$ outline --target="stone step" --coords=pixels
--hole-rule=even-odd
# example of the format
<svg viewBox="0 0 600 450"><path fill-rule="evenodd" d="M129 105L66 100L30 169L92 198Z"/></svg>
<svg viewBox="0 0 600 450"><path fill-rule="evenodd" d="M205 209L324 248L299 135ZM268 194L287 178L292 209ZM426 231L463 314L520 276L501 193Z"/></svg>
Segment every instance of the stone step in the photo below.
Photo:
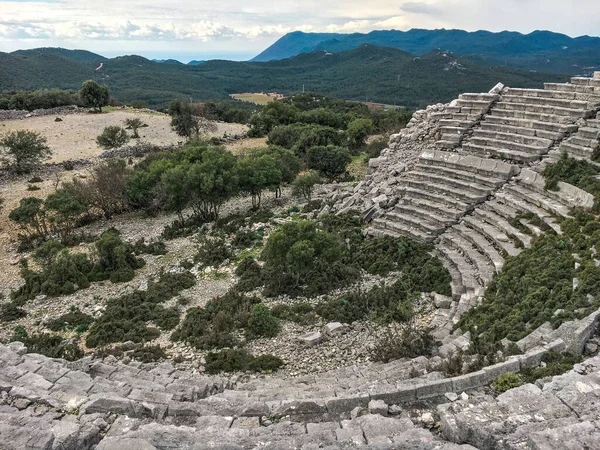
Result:
<svg viewBox="0 0 600 450"><path fill-rule="evenodd" d="M578 133L582 138L596 140L600 139L600 128L596 128L587 126L589 127L585 127L579 128ZM588 119L588 126L590 121Z"/></svg>
<svg viewBox="0 0 600 450"><path fill-rule="evenodd" d="M564 134L577 131L578 126L573 124L567 124L559 123L559 121L543 121L518 117L502 117L495 115L488 115L483 123L504 124L511 126L529 128L537 130L541 130Z"/></svg>
<svg viewBox="0 0 600 450"><path fill-rule="evenodd" d="M398 188L397 192L403 197L403 201L408 201L415 204L423 200L443 206L463 211L467 211L473 207L464 202L448 196L444 194L438 194L430 191L426 191L419 188L415 188L408 186L405 186Z"/></svg>
<svg viewBox="0 0 600 450"><path fill-rule="evenodd" d="M498 161L493 161L485 158L481 158L471 155L463 155L453 152L446 152L438 150L425 150L420 156L420 165L425 165L440 166L462 171L475 173L479 175L486 176L507 180L520 171L516 166Z"/></svg>
<svg viewBox="0 0 600 450"><path fill-rule="evenodd" d="M410 211L395 208L393 211L390 211L385 214L385 219L398 224L405 224L412 228L422 230L425 234L432 235L439 234L446 226L431 215L427 220L420 216L411 215Z"/></svg>
<svg viewBox="0 0 600 450"><path fill-rule="evenodd" d="M477 184L474 179L468 180L463 180L459 178L449 177L447 173L441 172L436 173L432 171L426 170L420 171L421 166L417 166L415 170L410 172L406 180L415 179L420 181L425 180L435 185L451 186L464 191L472 191L472 193L477 195L476 200L487 197L490 192L490 188L488 186Z"/></svg>
<svg viewBox="0 0 600 450"><path fill-rule="evenodd" d="M436 141L436 147L437 147L441 149L450 150L455 148L459 146L459 144L458 140L453 140L444 139Z"/></svg>
<svg viewBox="0 0 600 450"><path fill-rule="evenodd" d="M460 98L456 102L461 108L461 112L463 107L474 109L477 109L483 111L487 111L490 105L490 101L486 100L480 100Z"/></svg>
<svg viewBox="0 0 600 450"><path fill-rule="evenodd" d="M433 253L434 255L439 256L443 266L447 269L451 276L451 283L452 297L455 302L460 300L461 296L467 292L467 291L462 281L462 277L460 272L452 262L445 257L441 256L441 252L435 250Z"/></svg>
<svg viewBox="0 0 600 450"><path fill-rule="evenodd" d="M570 92L595 95L597 91L594 86L573 84L565 83L544 83L544 89L549 91Z"/></svg>
<svg viewBox="0 0 600 450"><path fill-rule="evenodd" d="M455 223L461 215L460 211L447 208L442 205L436 205L429 202L423 202L421 201L417 204L403 201L395 206L393 211L397 214L402 215L410 215L414 217L419 217L426 221L432 221L432 218L444 226L449 226ZM430 208L430 206L434 206L434 208Z"/></svg>
<svg viewBox="0 0 600 450"><path fill-rule="evenodd" d="M454 113L460 113L461 111L461 110L460 106L446 106L444 109L445 112Z"/></svg>
<svg viewBox="0 0 600 450"><path fill-rule="evenodd" d="M576 155L585 158L590 158L594 150L593 148L586 146L582 146L566 141L568 142L563 142L560 146L559 150L562 154L562 152L566 152L570 155Z"/></svg>
<svg viewBox="0 0 600 450"><path fill-rule="evenodd" d="M504 132L492 131L484 128L474 129L474 137L485 139L493 139L503 141L512 142L539 147L547 148L551 146L553 141L552 140L538 137L525 135L517 133Z"/></svg>
<svg viewBox="0 0 600 450"><path fill-rule="evenodd" d="M499 148L505 150L512 150L526 154L531 153L537 155L547 152L549 145L542 146L530 144L525 144L520 142L501 139L488 138L478 135L474 135L468 142L482 146Z"/></svg>
<svg viewBox="0 0 600 450"><path fill-rule="evenodd" d="M456 135L462 135L469 128L450 126L443 126L439 128L442 134L443 135L447 134Z"/></svg>
<svg viewBox="0 0 600 450"><path fill-rule="evenodd" d="M486 200L486 199L489 194L486 192L477 192L472 189L462 189L454 186L449 183L453 180L442 179L436 182L415 178L408 176L402 181L411 187L436 194L441 194L468 204L478 203Z"/></svg>
<svg viewBox="0 0 600 450"><path fill-rule="evenodd" d="M518 229L511 225L505 218L491 210L482 207L473 211L473 216L478 218L497 228L508 236L520 241L526 248L530 247L531 241L531 236L523 233Z"/></svg>
<svg viewBox="0 0 600 450"><path fill-rule="evenodd" d="M578 108L579 109L568 108L549 106L535 105L523 103L518 103L500 102L495 105L494 111L502 110L507 111L523 112L555 116L562 116L574 119L590 117L591 113L588 109Z"/></svg>
<svg viewBox="0 0 600 450"><path fill-rule="evenodd" d="M487 103L491 103L499 99L501 97L497 94L480 94L471 92L467 92L459 95L458 98L459 100L474 101L483 101Z"/></svg>
<svg viewBox="0 0 600 450"><path fill-rule="evenodd" d="M600 80L592 78L578 77L572 77L570 81L571 81L571 84L578 86L589 86L593 87L600 88Z"/></svg>
<svg viewBox="0 0 600 450"><path fill-rule="evenodd" d="M521 104L534 105L572 109L591 109L588 101L582 100L553 98L535 97L522 96L502 95L502 103L517 103Z"/></svg>
<svg viewBox="0 0 600 450"><path fill-rule="evenodd" d="M480 282L478 281L475 268L470 263L459 251L443 242L441 242L436 244L436 249L440 255L456 268L460 272L462 283L466 290L466 293L472 293L480 290L482 286Z"/></svg>
<svg viewBox="0 0 600 450"><path fill-rule="evenodd" d="M488 237L491 242L494 242L497 247L505 251L509 256L515 256L521 252L515 245L510 237L504 232L480 218L471 215L463 217L463 223L470 228L471 228Z"/></svg>
<svg viewBox="0 0 600 450"><path fill-rule="evenodd" d="M508 95L512 96L533 97L556 99L578 100L589 101L594 99L594 95L593 90L588 90L588 92L582 92L574 90L562 90L532 89L512 88L508 88ZM547 83L546 86L558 86L555 84L551 83ZM598 93L598 98L600 98L600 93ZM572 86L571 84L566 86Z"/></svg>
<svg viewBox="0 0 600 450"><path fill-rule="evenodd" d="M577 120L577 118L586 118L584 113L577 117L559 116L559 115L525 111L498 108L491 111L493 116L505 118L514 118L540 122L545 122L555 124L571 124Z"/></svg>
<svg viewBox="0 0 600 450"><path fill-rule="evenodd" d="M402 236L419 241L428 242L432 242L437 236L425 233L420 229L415 228L402 223L394 222L387 219L375 219L373 223L371 235L376 236L388 235L394 237L398 237Z"/></svg>
<svg viewBox="0 0 600 450"><path fill-rule="evenodd" d="M495 195L497 201L516 209L525 212L531 212L535 214L558 234L562 234L560 226L554 219L553 215L546 210L509 193L503 191L499 191Z"/></svg>
<svg viewBox="0 0 600 450"><path fill-rule="evenodd" d="M596 118L597 119L588 119L587 122L588 127L599 128L600 128L600 118ZM596 116L598 117L598 115Z"/></svg>
<svg viewBox="0 0 600 450"><path fill-rule="evenodd" d="M570 137L566 142L580 146L585 147L592 148L596 148L599 144L598 138L590 138L584 137L580 129L579 132Z"/></svg>
<svg viewBox="0 0 600 450"><path fill-rule="evenodd" d="M553 214L565 217L569 216L571 207L563 204L555 199L550 197L546 194L541 193L533 190L527 186L518 184L510 184L505 187L506 192L510 193L539 207Z"/></svg>
<svg viewBox="0 0 600 450"><path fill-rule="evenodd" d="M539 129L515 126L499 123L495 123L488 120L483 120L480 125L480 130L516 135L520 135L528 137L535 137L555 141L564 138L565 134L560 132L541 130Z"/></svg>
<svg viewBox="0 0 600 450"><path fill-rule="evenodd" d="M436 166L425 164L420 164L415 167L417 171L431 173L438 175L443 175L447 178L451 178L465 181L471 184L479 185L493 190L498 188L505 184L506 180L487 176L480 175L476 173L460 170L442 166Z"/></svg>
<svg viewBox="0 0 600 450"><path fill-rule="evenodd" d="M491 262L487 257L480 253L478 249L474 247L472 243L454 230L455 229L450 229L440 236L440 241L460 252L471 265L475 269L474 274L479 284L485 287L492 280L495 270Z"/></svg>
<svg viewBox="0 0 600 450"><path fill-rule="evenodd" d="M488 157L492 156L507 160L528 163L534 162L540 159L541 154L536 154L521 152L499 148L492 147L475 144L469 142L462 145L463 150L483 157Z"/></svg>
<svg viewBox="0 0 600 450"><path fill-rule="evenodd" d="M495 271L499 273L502 269L504 263L504 259L493 243L488 240L485 236L474 229L470 228L463 224L457 224L454 228L458 233L471 243L483 254L484 254L493 265Z"/></svg>
<svg viewBox="0 0 600 450"><path fill-rule="evenodd" d="M473 122L468 120L463 120L455 119L449 118L451 119L441 119L439 122L440 126L445 127L458 127L466 129L471 127L473 124Z"/></svg>
<svg viewBox="0 0 600 450"><path fill-rule="evenodd" d="M410 208L416 211L425 211L434 213L440 216L441 220L455 222L459 220L465 213L464 209L459 209L420 198L415 199L413 198L404 198L400 200L400 204L405 208Z"/></svg>

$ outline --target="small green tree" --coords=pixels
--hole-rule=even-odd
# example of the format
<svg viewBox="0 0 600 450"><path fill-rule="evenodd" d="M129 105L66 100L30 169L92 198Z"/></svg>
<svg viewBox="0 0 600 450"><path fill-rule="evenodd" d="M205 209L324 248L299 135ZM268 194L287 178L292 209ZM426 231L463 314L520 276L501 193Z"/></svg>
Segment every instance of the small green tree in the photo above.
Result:
<svg viewBox="0 0 600 450"><path fill-rule="evenodd" d="M346 172L346 168L351 161L351 157L348 151L344 148L330 145L326 147L322 146L313 147L308 150L307 159L307 164L309 168L316 170L323 176L331 180L335 179Z"/></svg>
<svg viewBox="0 0 600 450"><path fill-rule="evenodd" d="M281 171L277 168L275 158L269 155L255 156L251 155L239 161L237 169L239 185L241 191L252 195L252 208L257 210L260 206L263 191L267 189L276 189L281 183L282 176Z"/></svg>
<svg viewBox="0 0 600 450"><path fill-rule="evenodd" d="M102 133L97 137L96 141L99 146L106 149L110 149L119 147L126 144L130 139L127 133L122 127L116 126L108 126L104 128Z"/></svg>
<svg viewBox="0 0 600 450"><path fill-rule="evenodd" d="M308 201L312 200L311 199L314 188L320 182L320 178L317 172L312 171L306 174L298 176L292 183L292 194L298 197L302 197Z"/></svg>
<svg viewBox="0 0 600 450"><path fill-rule="evenodd" d="M44 159L49 159L52 153L47 144L46 138L36 132L25 130L17 130L5 134L0 141L0 158L11 172L19 174L28 172L40 164Z"/></svg>
<svg viewBox="0 0 600 450"><path fill-rule="evenodd" d="M278 333L280 329L280 325L279 320L275 317L267 306L260 304L258 304L253 306L253 307L248 320L248 328L247 333L249 338L270 337L275 337Z"/></svg>
<svg viewBox="0 0 600 450"><path fill-rule="evenodd" d="M48 233L45 220L45 212L43 208L43 200L35 197L28 197L20 200L19 206L9 213L9 219L17 223L26 234L30 235L46 236Z"/></svg>
<svg viewBox="0 0 600 450"><path fill-rule="evenodd" d="M182 226L184 224L183 209L186 207L190 200L186 187L186 172L184 168L180 166L178 166L166 171L161 178L161 190L165 200L164 209L176 212L179 221Z"/></svg>
<svg viewBox="0 0 600 450"><path fill-rule="evenodd" d="M129 118L125 120L125 124L126 128L132 130L133 133L132 136L133 139L137 139L140 137L138 133L139 128L149 127L148 126L148 125L141 120L142 119L135 117L137 118Z"/></svg>
<svg viewBox="0 0 600 450"><path fill-rule="evenodd" d="M80 91L79 94L81 100L84 105L99 110L97 111L102 112L102 107L108 105L110 100L110 94L108 88L99 84L92 80L84 82Z"/></svg>
<svg viewBox="0 0 600 450"><path fill-rule="evenodd" d="M210 132L216 130L216 125L208 119L208 113L204 105L183 101L179 99L174 99L169 106L168 112L172 119L171 124L174 131L179 135L188 139L199 136L201 132Z"/></svg>
<svg viewBox="0 0 600 450"><path fill-rule="evenodd" d="M353 149L357 149L361 147L365 144L365 140L373 130L373 123L371 119L363 118L357 118L348 124L348 127L346 133L348 140L349 147Z"/></svg>

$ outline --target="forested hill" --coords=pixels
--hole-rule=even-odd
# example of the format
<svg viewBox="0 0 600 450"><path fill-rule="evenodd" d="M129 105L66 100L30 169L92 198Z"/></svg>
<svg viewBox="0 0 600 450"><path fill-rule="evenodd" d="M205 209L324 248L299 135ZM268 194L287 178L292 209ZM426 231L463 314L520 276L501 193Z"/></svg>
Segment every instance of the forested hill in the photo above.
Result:
<svg viewBox="0 0 600 450"><path fill-rule="evenodd" d="M499 81L514 87L541 87L543 82L564 81L567 77L519 70L506 67L490 67L477 58L459 56L437 51L419 57L393 48L362 45L357 49L333 54L322 51L300 55L290 59L262 63L213 60L197 66L158 63L138 56L130 56L92 61L81 61L47 52L39 53L29 51L26 55L0 53L0 90L30 90L46 88L79 89L84 80L93 79L109 87L114 96L121 101L143 100L154 106L164 106L178 95L198 100L226 99L230 93L265 91L288 95L306 90L350 100L359 100L401 105L413 108L433 103L448 101L463 92L486 92ZM96 71L99 62L103 62L103 68Z"/></svg>
<svg viewBox="0 0 600 450"><path fill-rule="evenodd" d="M440 49L458 54L478 56L491 65L506 65L517 68L555 73L572 74L590 74L595 70L600 70L600 38L585 36L574 38L561 34L547 31L535 31L529 34L505 31L497 33L485 31L468 32L461 30L435 30L413 29L406 32L394 30L374 31L367 34L329 34L294 32L286 35L253 59L253 61L263 61L278 60L296 56L301 53L322 50L337 52L354 49L366 43L376 45L396 48L419 55L425 54L435 49Z"/></svg>

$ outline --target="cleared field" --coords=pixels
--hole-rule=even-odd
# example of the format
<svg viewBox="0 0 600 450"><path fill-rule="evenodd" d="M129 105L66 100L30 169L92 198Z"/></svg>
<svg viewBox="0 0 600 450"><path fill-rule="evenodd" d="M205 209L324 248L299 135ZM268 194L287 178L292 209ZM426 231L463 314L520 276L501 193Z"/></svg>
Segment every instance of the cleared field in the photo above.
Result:
<svg viewBox="0 0 600 450"><path fill-rule="evenodd" d="M243 93L239 94L231 94L230 97L241 101L253 103L261 105L265 105L270 102L276 99L278 97L267 94L261 93Z"/></svg>

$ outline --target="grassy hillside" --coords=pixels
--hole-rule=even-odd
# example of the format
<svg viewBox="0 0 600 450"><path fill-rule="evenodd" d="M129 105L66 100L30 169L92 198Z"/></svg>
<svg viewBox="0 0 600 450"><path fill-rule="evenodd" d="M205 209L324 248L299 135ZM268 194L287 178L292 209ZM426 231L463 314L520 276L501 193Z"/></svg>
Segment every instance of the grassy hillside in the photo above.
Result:
<svg viewBox="0 0 600 450"><path fill-rule="evenodd" d="M418 57L406 52L391 48L363 45L354 50L331 54L323 51L307 54L284 60L264 63L213 60L194 66L156 63L138 56L127 56L106 60L101 71L95 71L96 63L85 63L54 56L39 54L25 58L0 53L0 90L50 88L54 87L78 89L82 82L90 78L108 86L115 97L122 101L143 100L154 106L164 106L177 95L198 100L226 99L230 93L249 92L277 92L288 95L306 90L346 99L403 105L412 108L452 99L462 92L486 92L498 82L515 87L541 87L544 81L565 81L566 77L518 70L505 67L490 67L477 58L457 56L441 52L434 52Z"/></svg>
<svg viewBox="0 0 600 450"><path fill-rule="evenodd" d="M555 73L584 74L600 69L600 38L585 36L574 38L561 34L547 31L536 31L526 35L520 33L507 31L496 33L485 31L468 32L461 30L433 30L413 29L406 32L394 30L374 31L367 34L330 34L325 39L322 34L296 32L287 34L252 60L255 61L266 61L293 57L302 52L311 52L321 50L332 52L339 52L354 49L366 43L376 45L396 48L419 55L425 54L435 49L440 49L458 54L477 56L494 65L506 65L517 68Z"/></svg>

